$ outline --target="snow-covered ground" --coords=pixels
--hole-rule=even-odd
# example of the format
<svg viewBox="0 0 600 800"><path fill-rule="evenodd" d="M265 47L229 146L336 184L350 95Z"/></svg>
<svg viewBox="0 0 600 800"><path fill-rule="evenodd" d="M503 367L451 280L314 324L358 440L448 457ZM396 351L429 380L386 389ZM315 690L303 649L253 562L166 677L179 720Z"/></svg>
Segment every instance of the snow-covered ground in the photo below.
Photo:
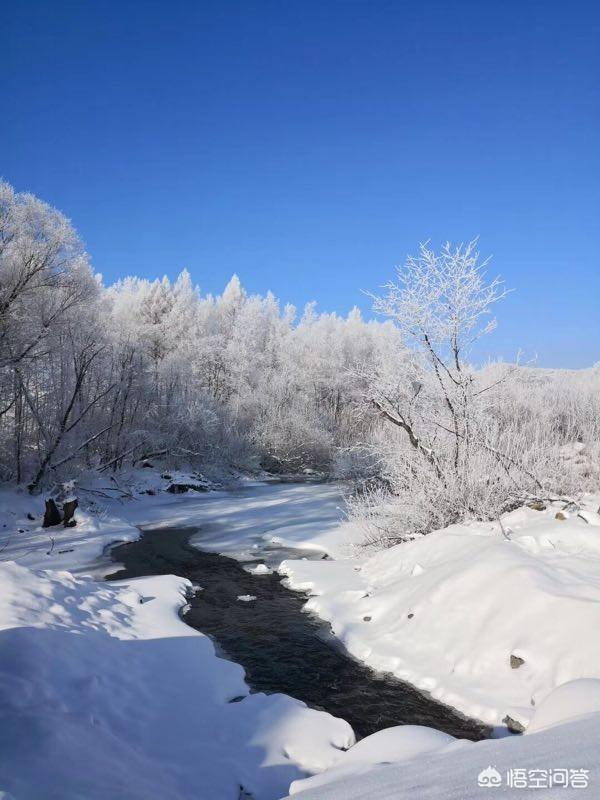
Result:
<svg viewBox="0 0 600 800"><path fill-rule="evenodd" d="M205 550L225 554L242 559L260 558L278 566L286 548L312 550L328 554L333 558L351 557L355 552L354 545L362 539L363 533L352 526L342 526L345 514L342 490L338 485L312 482L298 483L247 482L234 492L213 492L203 495L188 493L174 501L156 498L154 503L141 504L141 508L130 505L125 509L129 519L144 527L177 526L196 526L201 530L192 541Z"/></svg>
<svg viewBox="0 0 600 800"><path fill-rule="evenodd" d="M240 796L271 800L286 795L291 782L329 767L355 739L349 724L284 695L249 694L242 667L217 657L210 639L187 626L178 616L190 582L170 575L106 584L85 575L98 576L115 568L101 554L111 542L132 540L140 535L133 523L189 525L215 518L236 520L246 534L259 530L261 497L268 510L293 524L320 502L305 496L295 504L293 485L277 500L279 487L256 486L242 502L237 494L140 495L124 504L113 501L77 512L77 527L41 529L42 502L23 493L4 491L0 507L0 558L0 796L20 800L135 798L237 800ZM339 495L329 487L323 491L325 508L315 523L318 534L334 521ZM289 500L287 513L281 508Z"/></svg>
<svg viewBox="0 0 600 800"><path fill-rule="evenodd" d="M504 535L498 522L457 525L362 559L327 561L285 561L281 568L292 587L311 592L307 607L329 621L334 632L354 655L377 669L393 673L468 714L497 725L508 715L526 726L536 705L556 686L579 677L600 677L600 638L591 632L600 630L600 516L596 512L600 497L588 496L581 514L558 511L559 505L539 512L525 507L503 517Z"/></svg>
<svg viewBox="0 0 600 800"><path fill-rule="evenodd" d="M11 562L0 564L0 789L17 800L105 800L112 797L121 800L190 800L194 798L238 800L242 789L258 800L274 800L285 795L291 782L331 766L355 739L349 724L284 695L249 694L241 666L216 657L211 640L187 626L178 616L189 582L169 575L108 584L62 572L37 572Z"/></svg>
<svg viewBox="0 0 600 800"><path fill-rule="evenodd" d="M43 500L29 496L25 491L0 490L0 560L12 559L35 569L68 569L76 574L102 571L101 555L108 546L115 542L131 541L139 537L138 527L197 527L201 529L195 540L202 549L247 559L260 558L278 565L285 556L285 548L317 550L337 558L352 555L354 541L360 541L361 531L340 528L344 515L342 491L337 485L313 483L268 483L257 481L244 481L239 488L232 491L190 492L180 495L167 494L164 489L170 482L153 471L140 469L131 475L128 483L119 482L131 495L131 499L92 496L92 506L87 495L85 506L77 510L78 525L73 528L41 528ZM105 489L105 480L95 489ZM264 552L270 546L277 549Z"/></svg>
<svg viewBox="0 0 600 800"><path fill-rule="evenodd" d="M482 797L490 790L477 782L480 771L492 766L502 777L496 795L523 791L507 784L507 770L588 769L589 792L600 792L600 777L595 771L600 755L600 705L596 680L600 678L600 534L599 497L588 496L580 512L569 511L520 509L495 523L456 526L374 555L354 546L362 533L344 521L340 488L321 484L248 484L238 491L179 495L145 494L156 476L142 475L132 489L134 500L105 502L78 512L77 528L40 529L40 502L9 491L0 499L0 635L4 641L0 666L0 787L15 798L235 798L243 787L258 800L282 797L290 790L308 799ZM103 551L109 543L138 537L136 526L198 526L197 546L280 568L292 587L310 591L308 607L325 618L351 652L374 667L390 671L464 711L498 726L507 715L528 729L526 735L478 743L454 742L438 732L407 727L370 737L344 753L354 738L347 724L283 696L249 695L241 667L216 657L210 640L186 626L176 615L184 600L186 581L168 576L105 585L82 575L107 572ZM582 796L582 790L570 784L556 796ZM299 560L298 548L314 557Z"/></svg>
<svg viewBox="0 0 600 800"><path fill-rule="evenodd" d="M573 682L551 694L537 712L544 715L549 726L542 730L522 736L473 743L463 740L449 740L448 735L426 728L408 726L382 731L361 741L342 756L334 767L315 777L295 782L290 789L294 800L424 800L480 800L497 797L519 800L523 798L597 798L600 794L600 680ZM569 695L566 707L562 704L564 689ZM581 713L584 708L596 713Z"/></svg>

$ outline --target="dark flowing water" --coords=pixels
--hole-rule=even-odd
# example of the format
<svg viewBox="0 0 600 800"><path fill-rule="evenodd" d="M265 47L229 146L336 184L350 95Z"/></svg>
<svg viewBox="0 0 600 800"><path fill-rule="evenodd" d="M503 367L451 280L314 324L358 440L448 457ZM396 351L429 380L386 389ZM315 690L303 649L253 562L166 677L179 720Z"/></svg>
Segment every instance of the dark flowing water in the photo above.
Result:
<svg viewBox="0 0 600 800"><path fill-rule="evenodd" d="M488 737L491 732L483 724L465 717L389 675L375 672L351 657L331 635L327 624L301 610L306 597L284 587L278 574L256 576L248 573L238 561L221 555L201 551L187 543L196 529L163 528L155 530L145 530L140 540L114 547L112 558L125 566L108 578L114 580L161 574L173 574L187 578L201 587L190 600L190 608L183 616L187 624L211 636L222 654L243 666L250 689L269 693L282 692L348 721L359 738L385 728L405 724L417 724L436 728L457 737L477 740ZM255 600L248 602L237 600L240 595L255 595Z"/></svg>

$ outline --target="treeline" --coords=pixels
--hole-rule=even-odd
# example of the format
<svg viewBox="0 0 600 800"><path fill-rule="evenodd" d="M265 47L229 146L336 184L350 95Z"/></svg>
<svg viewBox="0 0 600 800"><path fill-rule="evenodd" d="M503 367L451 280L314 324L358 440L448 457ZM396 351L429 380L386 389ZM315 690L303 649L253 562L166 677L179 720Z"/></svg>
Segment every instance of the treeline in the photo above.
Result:
<svg viewBox="0 0 600 800"><path fill-rule="evenodd" d="M94 272L76 232L62 214L30 195L17 193L6 183L0 185L0 479L27 485L32 492L92 469L104 473L140 464L145 457L208 471L222 467L293 473L309 468L354 481L351 509L377 543L389 543L467 518L492 518L523 502L597 488L600 481L600 369L554 372L495 363L477 370L470 362L470 347L494 329L493 306L506 295L501 280L488 281L475 242L456 248L446 245L438 254L423 245L374 301L378 321L364 321L356 309L346 317L318 312L309 304L299 316L291 305L281 308L275 296L248 296L235 275L219 297L202 296L185 271L175 281L128 278L106 288Z"/></svg>
<svg viewBox="0 0 600 800"><path fill-rule="evenodd" d="M345 318L332 314L318 314L310 304L299 319L291 305L281 309L275 297L248 296L234 275L220 297L202 296L184 271L176 281L127 278L106 289L94 272L77 234L63 215L29 194L18 194L6 183L0 185L0 478L28 484L33 492L46 483L76 474L81 469L116 470L152 454L162 454L167 459L201 465L223 463L245 469L296 471L307 467L330 471L339 455L366 436L374 420L363 409L364 384L362 376L401 348L399 334L390 323L364 322L356 309Z"/></svg>

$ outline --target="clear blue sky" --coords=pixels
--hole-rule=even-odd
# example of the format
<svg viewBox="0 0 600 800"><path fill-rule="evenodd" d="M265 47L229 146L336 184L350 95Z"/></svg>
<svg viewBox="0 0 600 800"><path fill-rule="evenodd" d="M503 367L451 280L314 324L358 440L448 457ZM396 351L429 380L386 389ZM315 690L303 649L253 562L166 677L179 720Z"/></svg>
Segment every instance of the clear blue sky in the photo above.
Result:
<svg viewBox="0 0 600 800"><path fill-rule="evenodd" d="M600 359L600 8L597 2L423 0L231 2L30 0L5 4L0 29L2 104L0 119L0 174L21 190L31 190L65 212L73 220L107 283L122 275L173 276L185 265L204 291L219 291L235 270L250 291L272 291L297 305L316 298L321 309L345 311L355 304L366 310L370 305L360 290L377 288L420 240L461 240L480 234L482 251L494 254L494 267L516 291L499 311L500 329L488 343L492 353L509 359L521 346L543 366L586 366Z"/></svg>

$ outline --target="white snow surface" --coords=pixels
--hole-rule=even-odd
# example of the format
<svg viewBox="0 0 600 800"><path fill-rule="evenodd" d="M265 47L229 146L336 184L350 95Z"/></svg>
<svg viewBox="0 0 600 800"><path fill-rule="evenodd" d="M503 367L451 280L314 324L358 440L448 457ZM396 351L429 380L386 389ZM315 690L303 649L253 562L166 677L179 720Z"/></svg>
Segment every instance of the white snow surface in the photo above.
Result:
<svg viewBox="0 0 600 800"><path fill-rule="evenodd" d="M317 776L294 782L289 789L291 795L339 781L343 782L356 776L370 771L376 765L396 763L425 755L441 749L456 740L451 736L439 731L421 726L406 725L382 730L363 739L341 756L336 765Z"/></svg>
<svg viewBox="0 0 600 800"><path fill-rule="evenodd" d="M573 513L565 520L555 519L556 507L540 512L524 507L502 518L510 539L505 539L498 523L459 524L368 557L331 561L287 560L280 566L291 587L311 593L306 607L330 622L333 630L352 654L379 670L390 672L432 694L435 698L496 726L508 715L527 726L534 709L555 687L578 678L600 678L600 567L600 529ZM589 516L598 505L598 497L588 497Z"/></svg>
<svg viewBox="0 0 600 800"><path fill-rule="evenodd" d="M251 483L239 491L174 496L144 492L165 485L152 472L142 469L129 486L134 500L104 502L77 511L78 527L41 529L42 501L12 490L0 493L0 713L0 796L20 800L94 800L105 797L238 800L241 786L257 800L273 800L291 791L308 799L481 798L476 776L485 768L590 768L590 790L599 793L600 717L600 521L598 496L588 496L581 508L555 519L556 505L542 512L524 508L502 518L507 540L497 523L458 525L374 555L354 546L363 536L357 526L344 522L341 489L332 485ZM189 582L169 575L108 584L91 579L114 569L102 553L110 543L138 538L137 527L195 527L197 546L280 569L292 587L311 593L306 607L330 621L333 631L352 653L375 668L390 671L465 712L498 726L507 714L527 727L527 735L477 743L449 741L445 734L413 726L381 732L354 746L349 725L282 695L249 694L241 667L216 656L211 640L185 625L178 617ZM492 791L497 796L522 796L503 784ZM586 796L581 790L561 789L557 797Z"/></svg>
<svg viewBox="0 0 600 800"><path fill-rule="evenodd" d="M103 479L93 487L104 494L92 504L76 510L77 527L42 529L43 498L32 498L24 491L5 489L0 493L0 635L3 641L0 669L0 796L29 800L118 798L239 800L241 786L257 800L272 800L286 794L292 781L327 768L355 741L349 724L284 695L249 694L242 667L217 657L210 639L187 626L178 616L190 582L170 575L108 584L92 580L117 569L103 553L109 545L139 538L137 525L198 527L212 550L234 550L257 544L257 550L271 543L274 520L302 547L303 537L320 539L339 522L341 498L338 488L282 485L251 483L240 491L165 495L168 482L151 470L138 470L126 487L133 500L105 499L111 485Z"/></svg>
<svg viewBox="0 0 600 800"><path fill-rule="evenodd" d="M44 502L42 496L32 497L24 490L4 488L0 490L0 561L14 560L33 569L49 569L68 570L77 575L92 573L99 564L103 551L113 543L137 540L140 531L125 517L130 508L113 500L105 504L94 504L76 511L77 526L70 528L57 526L45 529L41 527L43 516ZM152 498L148 497L135 505L147 505ZM110 564L110 570L114 572L114 565Z"/></svg>
<svg viewBox="0 0 600 800"><path fill-rule="evenodd" d="M199 531L192 541L204 550L221 553L242 559L259 559L271 567L277 567L285 555L285 549L306 550L307 554L327 554L334 558L351 557L364 534L355 527L344 523L345 513L342 488L338 485L312 482L302 483L269 483L248 481L244 487L230 492L213 492L201 495L191 493L178 497L174 505L172 498L166 499L164 495L126 508L127 517L143 527L180 526L198 527Z"/></svg>
<svg viewBox="0 0 600 800"><path fill-rule="evenodd" d="M238 800L241 786L258 800L273 800L286 794L291 781L331 766L354 740L349 724L284 695L249 694L241 667L217 657L210 639L185 625L178 616L189 582L171 575L104 584L63 571L36 572L12 562L0 564L0 718L0 789L19 800L105 800L109 797L124 800L189 800L193 797Z"/></svg>
<svg viewBox="0 0 600 800"><path fill-rule="evenodd" d="M567 723L556 718L552 727L520 737L494 739L476 743L460 740L443 741L445 734L411 726L390 729L366 738L353 747L330 769L319 775L292 783L290 792L295 800L445 800L481 800L488 797L501 797L516 800L526 797L555 798L597 798L600 794L600 713L583 714ZM550 694L547 702L553 702L553 696L565 688L582 708L592 696L597 697L600 681L576 681ZM501 783L496 786L480 786L478 780L481 773L495 771ZM557 770L563 777L566 769L568 785L550 785ZM526 781L526 786L514 784L515 778ZM583 783L572 784L575 773ZM385 737L379 748L378 737Z"/></svg>
<svg viewBox="0 0 600 800"><path fill-rule="evenodd" d="M140 536L138 528L187 527L200 529L194 540L203 550L222 553L240 558L265 561L269 567L277 567L286 554L286 548L341 557L352 555L354 541L361 539L361 532L343 524L344 512L342 491L338 485L311 483L270 483L246 480L237 490L173 495L163 492L172 480L163 478L153 470L138 469L117 484L131 493L131 499L117 500L118 493L108 480L88 481L99 494L87 495L75 515L79 523L73 528L41 528L44 504L42 497L30 497L25 490L0 489L0 559L17 561L34 569L67 569L76 574L103 574L107 566L113 571L115 566L101 555L111 544L135 540ZM170 471L169 475L181 481L199 482L187 473Z"/></svg>
<svg viewBox="0 0 600 800"><path fill-rule="evenodd" d="M247 571L254 575L265 575L272 574L273 571L265 564L261 563L254 566L248 567Z"/></svg>
<svg viewBox="0 0 600 800"><path fill-rule="evenodd" d="M600 681L596 679L578 679L561 685L545 698L535 712L526 732L529 735L589 714L600 714ZM600 737L597 743L600 753Z"/></svg>

